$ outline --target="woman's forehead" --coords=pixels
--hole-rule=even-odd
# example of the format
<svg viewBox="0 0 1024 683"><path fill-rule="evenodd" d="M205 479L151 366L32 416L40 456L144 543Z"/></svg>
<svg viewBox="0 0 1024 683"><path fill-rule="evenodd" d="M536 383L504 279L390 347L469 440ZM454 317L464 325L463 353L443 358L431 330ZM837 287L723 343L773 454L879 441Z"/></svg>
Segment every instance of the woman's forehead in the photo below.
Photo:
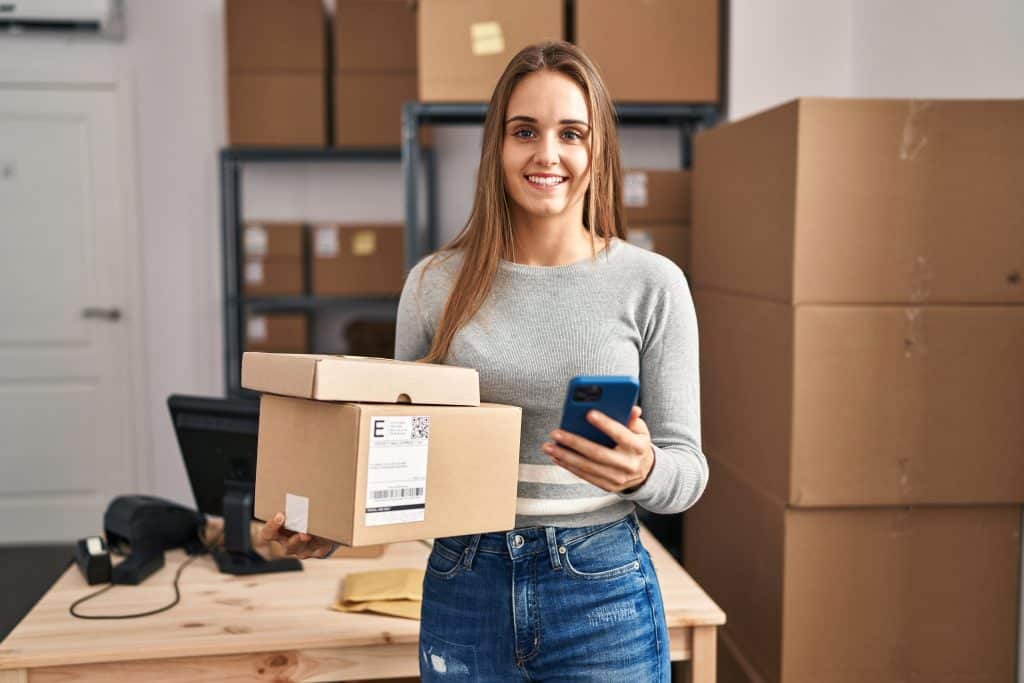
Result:
<svg viewBox="0 0 1024 683"><path fill-rule="evenodd" d="M527 75L516 84L510 96L506 120L518 117L523 117L534 120L540 124L554 125L566 121L578 121L589 124L589 116L586 98L580 86L570 77L556 71L544 70Z"/></svg>

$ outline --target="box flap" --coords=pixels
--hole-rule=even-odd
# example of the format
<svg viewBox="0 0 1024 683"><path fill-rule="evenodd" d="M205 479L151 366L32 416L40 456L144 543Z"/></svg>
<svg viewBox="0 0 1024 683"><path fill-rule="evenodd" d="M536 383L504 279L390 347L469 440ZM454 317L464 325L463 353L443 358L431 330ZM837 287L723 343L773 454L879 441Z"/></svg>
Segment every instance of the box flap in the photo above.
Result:
<svg viewBox="0 0 1024 683"><path fill-rule="evenodd" d="M241 383L243 387L261 392L274 393L307 398L313 398L317 356L301 354L268 353L258 352L244 352L242 362Z"/></svg>

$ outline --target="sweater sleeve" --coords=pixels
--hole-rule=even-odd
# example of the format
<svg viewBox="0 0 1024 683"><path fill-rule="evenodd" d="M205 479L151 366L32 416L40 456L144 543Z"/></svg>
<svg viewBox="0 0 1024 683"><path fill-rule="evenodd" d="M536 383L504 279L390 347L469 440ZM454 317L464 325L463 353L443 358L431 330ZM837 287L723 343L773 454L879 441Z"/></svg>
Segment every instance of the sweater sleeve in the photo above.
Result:
<svg viewBox="0 0 1024 683"><path fill-rule="evenodd" d="M432 341L432 334L428 327L420 302L421 290L427 283L421 283L421 272L425 266L425 262L421 262L412 269L406 279L399 301L396 326L395 360L412 361L419 360L427 355Z"/></svg>
<svg viewBox="0 0 1024 683"><path fill-rule="evenodd" d="M642 417L649 427L654 448L654 465L645 482L632 492L620 495L655 513L668 514L681 512L693 505L703 493L709 476L707 460L701 449L700 418L700 403L697 320L691 294L685 276L674 267L672 274L654 303L645 325L640 360L640 402L643 410Z"/></svg>

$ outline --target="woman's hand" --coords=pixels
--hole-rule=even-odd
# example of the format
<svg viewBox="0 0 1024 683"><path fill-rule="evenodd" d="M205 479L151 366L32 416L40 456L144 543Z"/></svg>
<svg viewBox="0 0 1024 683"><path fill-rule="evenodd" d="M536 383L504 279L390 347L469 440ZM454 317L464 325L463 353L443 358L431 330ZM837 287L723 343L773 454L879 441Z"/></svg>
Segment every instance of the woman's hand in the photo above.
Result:
<svg viewBox="0 0 1024 683"><path fill-rule="evenodd" d="M560 430L552 431L551 436L554 441L545 443L542 448L554 462L581 478L609 492L617 493L638 487L645 482L654 464L654 453L647 424L640 418L641 408L634 406L627 424L623 425L596 410L587 412L587 420L615 441L616 447L612 450L583 437Z"/></svg>
<svg viewBox="0 0 1024 683"><path fill-rule="evenodd" d="M265 542L276 541L282 545L286 554L300 559L317 558L324 558L332 552L335 546L332 542L324 538L304 533L300 533L283 528L285 517L283 513L278 512L275 516L266 522L260 531L260 536Z"/></svg>

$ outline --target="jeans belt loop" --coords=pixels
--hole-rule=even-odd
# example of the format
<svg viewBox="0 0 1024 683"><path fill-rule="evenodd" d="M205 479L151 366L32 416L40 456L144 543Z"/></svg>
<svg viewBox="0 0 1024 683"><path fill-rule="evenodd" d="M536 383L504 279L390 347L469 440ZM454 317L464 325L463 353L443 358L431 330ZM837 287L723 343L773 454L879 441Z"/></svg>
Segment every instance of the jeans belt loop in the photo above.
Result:
<svg viewBox="0 0 1024 683"><path fill-rule="evenodd" d="M548 526L545 530L548 551L551 564L553 570L561 570L562 568L558 550L558 541L556 537L556 528Z"/></svg>
<svg viewBox="0 0 1024 683"><path fill-rule="evenodd" d="M463 552L463 557L462 562L466 569L468 570L472 569L473 562L478 549L481 537L478 533L470 537L469 544Z"/></svg>

